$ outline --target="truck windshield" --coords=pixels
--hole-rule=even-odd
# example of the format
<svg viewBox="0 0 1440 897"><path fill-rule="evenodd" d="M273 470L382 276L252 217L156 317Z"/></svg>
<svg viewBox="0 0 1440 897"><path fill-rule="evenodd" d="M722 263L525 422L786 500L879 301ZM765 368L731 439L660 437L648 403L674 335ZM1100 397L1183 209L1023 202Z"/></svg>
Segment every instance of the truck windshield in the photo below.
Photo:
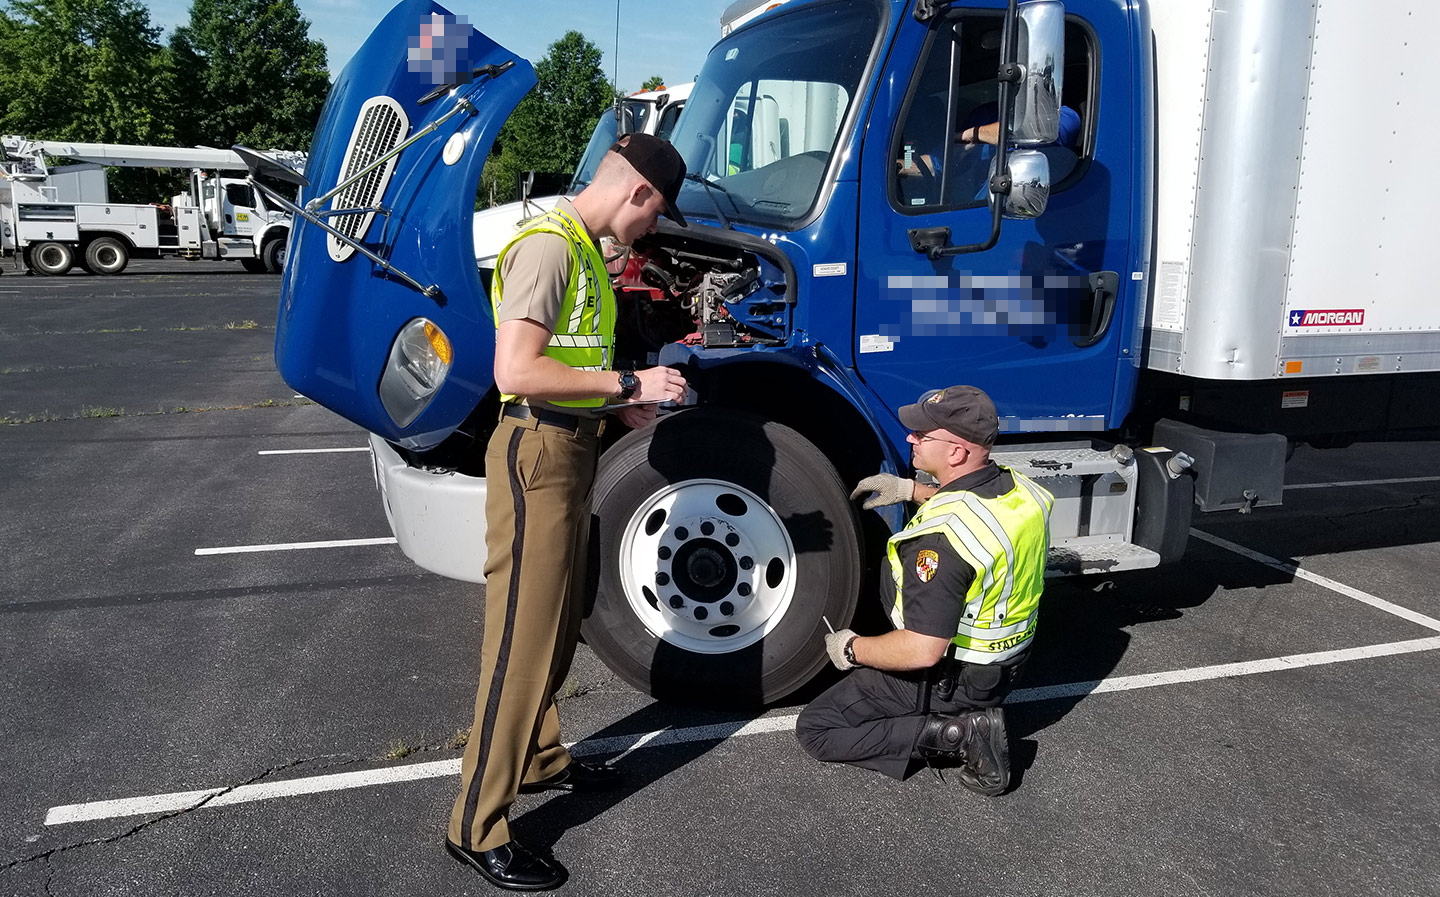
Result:
<svg viewBox="0 0 1440 897"><path fill-rule="evenodd" d="M730 220L782 227L794 226L814 209L843 122L857 93L880 26L880 12L871 0L842 0L773 13L766 21L723 38L710 52L671 140L686 160L688 171L724 188L719 201ZM694 181L685 183L678 203L684 211L713 216L712 198L702 195L706 188Z"/></svg>
<svg viewBox="0 0 1440 897"><path fill-rule="evenodd" d="M647 100L626 100L620 103L619 128L617 132L617 115L614 107L607 110L600 116L585 150L576 168L570 191L577 191L590 183L601 160L606 152L618 140L617 135L645 131L650 116L654 110L654 102Z"/></svg>

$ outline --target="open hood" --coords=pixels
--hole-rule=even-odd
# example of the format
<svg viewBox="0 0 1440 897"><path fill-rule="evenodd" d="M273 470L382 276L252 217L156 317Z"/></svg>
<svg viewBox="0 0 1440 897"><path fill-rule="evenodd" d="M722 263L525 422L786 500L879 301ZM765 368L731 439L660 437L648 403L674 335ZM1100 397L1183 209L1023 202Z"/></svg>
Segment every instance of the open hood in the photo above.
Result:
<svg viewBox="0 0 1440 897"><path fill-rule="evenodd" d="M430 0L404 0L382 20L335 82L318 122L300 201L330 227L295 219L277 319L276 364L283 378L299 392L384 438L418 450L434 446L464 420L492 384L493 320L488 297L476 265L471 221L482 168L501 125L536 81L532 66ZM448 336L453 358L441 385L410 420L385 408L381 377L395 362L392 349L403 328L422 317ZM355 182L328 199L342 181ZM376 159L386 160L355 180Z"/></svg>

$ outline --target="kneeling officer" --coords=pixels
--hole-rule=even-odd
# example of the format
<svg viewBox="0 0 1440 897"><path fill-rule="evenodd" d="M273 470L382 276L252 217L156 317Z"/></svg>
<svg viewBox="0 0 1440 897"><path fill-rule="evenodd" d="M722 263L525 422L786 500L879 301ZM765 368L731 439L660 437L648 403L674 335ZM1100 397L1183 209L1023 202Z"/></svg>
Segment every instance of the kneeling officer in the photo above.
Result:
<svg viewBox="0 0 1440 897"><path fill-rule="evenodd" d="M994 463L988 455L998 432L998 417L989 396L973 386L956 386L932 392L897 412L910 433L914 468L934 475L939 489L883 473L862 480L851 498L873 492L863 505L868 509L901 501L924 500L916 514L886 545L895 592L890 614L897 629L877 637L860 636L848 629L826 635L827 650L836 668L854 671L813 701L799 716L796 735L808 753L823 761L848 763L903 779L917 760L959 763L959 779L972 790L990 797L1005 792L1010 780L1007 731L1001 706L1033 639L1048 547L1048 519L1054 496L1024 476Z"/></svg>

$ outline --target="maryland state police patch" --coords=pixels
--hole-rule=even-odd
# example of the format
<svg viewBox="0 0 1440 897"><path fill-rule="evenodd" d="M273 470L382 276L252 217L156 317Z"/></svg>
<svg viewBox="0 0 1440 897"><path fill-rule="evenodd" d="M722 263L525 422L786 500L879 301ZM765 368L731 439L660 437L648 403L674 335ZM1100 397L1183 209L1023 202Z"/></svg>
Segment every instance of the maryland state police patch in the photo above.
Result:
<svg viewBox="0 0 1440 897"><path fill-rule="evenodd" d="M938 568L938 553L932 550L922 550L916 555L915 569L918 579L922 582L929 582L934 576Z"/></svg>

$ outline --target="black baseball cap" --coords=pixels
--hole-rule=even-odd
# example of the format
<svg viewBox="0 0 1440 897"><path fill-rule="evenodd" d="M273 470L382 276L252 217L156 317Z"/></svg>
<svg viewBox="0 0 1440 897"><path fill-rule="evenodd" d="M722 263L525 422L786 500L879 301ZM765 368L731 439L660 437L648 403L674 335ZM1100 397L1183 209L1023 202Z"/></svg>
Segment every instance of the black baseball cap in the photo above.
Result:
<svg viewBox="0 0 1440 897"><path fill-rule="evenodd" d="M621 156L656 189L663 195L666 216L684 227L687 223L675 204L683 182L686 171L685 162L669 141L649 134L635 133L624 136L610 149Z"/></svg>
<svg viewBox="0 0 1440 897"><path fill-rule="evenodd" d="M897 413L902 424L913 431L921 432L936 429L943 429L970 442L987 447L993 445L998 433L998 416L992 401L985 392L973 386L959 385L927 392L915 403L901 407Z"/></svg>

